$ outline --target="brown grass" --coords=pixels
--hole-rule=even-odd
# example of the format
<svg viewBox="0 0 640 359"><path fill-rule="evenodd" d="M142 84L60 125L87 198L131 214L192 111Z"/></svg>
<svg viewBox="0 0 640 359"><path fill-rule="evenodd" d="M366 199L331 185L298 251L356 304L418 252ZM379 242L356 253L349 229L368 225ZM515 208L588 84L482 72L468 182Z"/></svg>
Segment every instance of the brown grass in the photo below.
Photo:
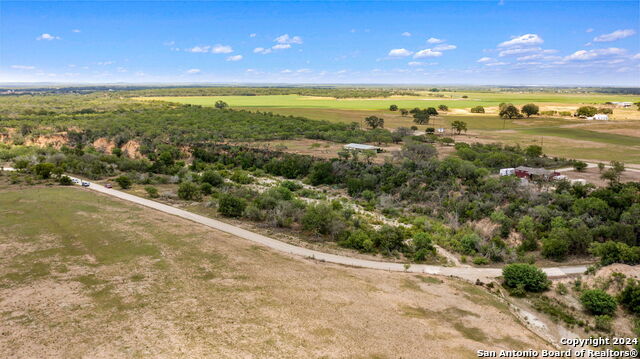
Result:
<svg viewBox="0 0 640 359"><path fill-rule="evenodd" d="M288 358L312 357L447 358L473 358L477 349L514 349L514 345L541 349L549 346L516 321L492 295L475 286L452 279L437 280L407 274L348 268L281 255L226 234L180 219L77 189L43 189L24 189L19 196L33 205L20 207L25 224L35 215L50 228L73 228L74 218L91 218L100 238L126 238L134 243L152 248L151 254L127 255L124 260L97 261L92 247L78 247L82 243L92 243L93 239L55 233L37 235L38 228L7 226L0 233L0 334L0 357L78 357L133 358L259 357ZM49 270L37 277L29 276L18 281L1 276L15 270L7 266L25 256L36 258ZM62 195L47 206L40 206L39 199L48 191L61 191ZM42 251L54 248L74 249L68 255L45 256ZM0 201L15 190L5 187L0 193ZM75 213L69 219L63 213Z"/></svg>

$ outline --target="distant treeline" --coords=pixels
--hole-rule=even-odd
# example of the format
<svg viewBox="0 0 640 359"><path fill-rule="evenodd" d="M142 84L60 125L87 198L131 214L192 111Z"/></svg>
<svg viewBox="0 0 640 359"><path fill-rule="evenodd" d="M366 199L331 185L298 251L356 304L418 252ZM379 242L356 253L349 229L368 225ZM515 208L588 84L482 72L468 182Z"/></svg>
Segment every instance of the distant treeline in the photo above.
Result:
<svg viewBox="0 0 640 359"><path fill-rule="evenodd" d="M419 94L412 91L397 89L369 88L337 88L315 87L193 87L189 88L160 88L128 91L123 95L130 96L237 96L283 95L292 95L315 96L343 98L359 98L386 97L397 95L418 96Z"/></svg>

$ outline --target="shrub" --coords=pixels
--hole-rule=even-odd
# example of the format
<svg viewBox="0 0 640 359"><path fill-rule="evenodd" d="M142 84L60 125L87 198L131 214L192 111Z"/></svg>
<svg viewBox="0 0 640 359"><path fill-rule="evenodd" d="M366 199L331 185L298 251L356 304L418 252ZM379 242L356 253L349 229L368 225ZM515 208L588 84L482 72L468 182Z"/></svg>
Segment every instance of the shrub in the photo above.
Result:
<svg viewBox="0 0 640 359"><path fill-rule="evenodd" d="M575 161L573 166L576 171L580 172L584 171L587 167L587 163L586 163L582 161Z"/></svg>
<svg viewBox="0 0 640 359"><path fill-rule="evenodd" d="M150 198L155 198L159 197L159 194L157 188L152 186L147 186L146 185L145 190Z"/></svg>
<svg viewBox="0 0 640 359"><path fill-rule="evenodd" d="M557 294L564 295L568 294L568 289L564 283L558 283L556 287Z"/></svg>
<svg viewBox="0 0 640 359"><path fill-rule="evenodd" d="M595 328L602 331L606 332L610 332L612 328L612 320L611 316L607 315L599 315L595 317Z"/></svg>
<svg viewBox="0 0 640 359"><path fill-rule="evenodd" d="M217 171L210 170L204 172L201 177L201 181L204 183L207 183L214 187L218 187L224 183L224 179L223 178Z"/></svg>
<svg viewBox="0 0 640 359"><path fill-rule="evenodd" d="M472 261L474 265L485 265L489 264L489 260L487 258L479 256L475 257L474 257Z"/></svg>
<svg viewBox="0 0 640 359"><path fill-rule="evenodd" d="M192 182L184 182L179 185L177 195L178 193L178 197L184 200L201 200L201 194L200 190L197 185Z"/></svg>
<svg viewBox="0 0 640 359"><path fill-rule="evenodd" d="M590 253L596 256L600 257L600 265L609 265L615 263L622 263L631 265L640 264L640 247L635 246L631 247L624 243L612 241L608 241L603 243L593 243L590 249Z"/></svg>
<svg viewBox="0 0 640 359"><path fill-rule="evenodd" d="M130 188L132 184L132 180L128 177L123 175L116 178L115 181L122 189L126 189Z"/></svg>
<svg viewBox="0 0 640 359"><path fill-rule="evenodd" d="M200 185L200 190L203 195L208 195L212 194L213 190L213 186L210 184L206 182Z"/></svg>
<svg viewBox="0 0 640 359"><path fill-rule="evenodd" d="M592 106L583 106L579 108L578 108L576 112L576 115L579 116L584 116L589 117L593 116L597 113L598 109Z"/></svg>
<svg viewBox="0 0 640 359"><path fill-rule="evenodd" d="M617 305L615 300L613 297L602 290L598 289L593 289L591 290L585 290L581 296L580 300L585 309L592 314L597 315L610 315L614 313L616 309Z"/></svg>
<svg viewBox="0 0 640 359"><path fill-rule="evenodd" d="M68 186L73 184L73 182L70 177L66 176L61 176L59 180L59 184L61 185Z"/></svg>
<svg viewBox="0 0 640 359"><path fill-rule="evenodd" d="M243 213L246 207L246 202L242 199L229 194L225 194L220 197L218 208L218 212L224 216L231 217L240 217Z"/></svg>
<svg viewBox="0 0 640 359"><path fill-rule="evenodd" d="M532 292L541 292L549 288L550 282L547 278L547 275L541 270L533 265L521 263L508 264L503 269L503 276L505 285L510 288L517 288L518 286L522 286L524 290Z"/></svg>
<svg viewBox="0 0 640 359"><path fill-rule="evenodd" d="M240 171L238 170L233 173L230 178L233 181L239 184L249 184L253 182L252 178L245 172L244 171Z"/></svg>
<svg viewBox="0 0 640 359"><path fill-rule="evenodd" d="M281 186L288 189L293 192L294 192L303 188L303 186L293 181L289 181L287 180L282 182L281 181L280 186Z"/></svg>
<svg viewBox="0 0 640 359"><path fill-rule="evenodd" d="M631 312L636 314L640 314L640 282L633 280L631 280L625 288L621 291L619 298L620 303Z"/></svg>
<svg viewBox="0 0 640 359"><path fill-rule="evenodd" d="M472 113L485 113L485 110L483 106L476 106L470 109L471 114Z"/></svg>

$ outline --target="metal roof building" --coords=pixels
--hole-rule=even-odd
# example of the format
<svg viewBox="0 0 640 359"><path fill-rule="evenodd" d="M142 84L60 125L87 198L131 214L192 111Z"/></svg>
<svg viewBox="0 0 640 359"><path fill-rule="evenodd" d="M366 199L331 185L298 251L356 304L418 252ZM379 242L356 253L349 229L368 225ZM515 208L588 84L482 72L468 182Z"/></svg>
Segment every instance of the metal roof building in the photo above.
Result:
<svg viewBox="0 0 640 359"><path fill-rule="evenodd" d="M351 143L344 146L344 149L349 150L356 150L360 151L371 150L379 152L382 150L380 147L369 145L363 144Z"/></svg>

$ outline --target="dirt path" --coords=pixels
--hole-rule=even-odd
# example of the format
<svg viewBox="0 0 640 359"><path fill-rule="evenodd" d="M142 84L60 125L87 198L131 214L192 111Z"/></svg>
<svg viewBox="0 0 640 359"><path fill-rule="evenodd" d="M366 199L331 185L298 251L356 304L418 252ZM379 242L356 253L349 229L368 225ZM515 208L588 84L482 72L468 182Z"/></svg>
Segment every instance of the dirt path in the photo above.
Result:
<svg viewBox="0 0 640 359"><path fill-rule="evenodd" d="M89 189L163 212L187 219L259 244L281 252L326 262L356 267L402 272L424 273L436 275L453 276L473 281L477 279L487 279L499 277L502 273L501 268L448 267L432 265L413 264L406 268L404 264L367 260L326 253L292 245L232 225L221 221L206 217L167 205L113 189L109 189L94 183L89 183ZM549 277L562 277L586 272L586 266L567 266L565 267L547 267L543 269ZM14 170L8 167L3 170Z"/></svg>

